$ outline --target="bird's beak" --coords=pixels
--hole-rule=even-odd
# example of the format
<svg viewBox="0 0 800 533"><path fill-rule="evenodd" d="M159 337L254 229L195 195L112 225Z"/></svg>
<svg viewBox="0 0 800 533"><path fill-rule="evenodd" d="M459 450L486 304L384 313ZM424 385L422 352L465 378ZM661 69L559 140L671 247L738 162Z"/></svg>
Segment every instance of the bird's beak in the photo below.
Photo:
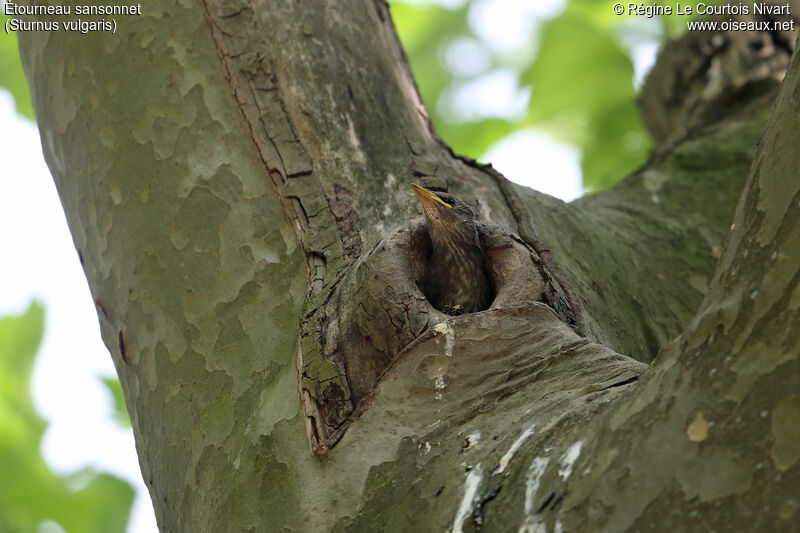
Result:
<svg viewBox="0 0 800 533"><path fill-rule="evenodd" d="M437 195L435 193L416 184L411 184L421 203L424 211L425 210L436 208L440 205L449 209L453 206L445 202Z"/></svg>

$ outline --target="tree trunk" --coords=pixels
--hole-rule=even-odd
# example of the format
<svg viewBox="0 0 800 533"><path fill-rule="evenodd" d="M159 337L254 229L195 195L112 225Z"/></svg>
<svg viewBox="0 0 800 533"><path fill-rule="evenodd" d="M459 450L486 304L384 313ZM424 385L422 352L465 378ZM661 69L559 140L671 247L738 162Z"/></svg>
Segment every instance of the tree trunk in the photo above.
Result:
<svg viewBox="0 0 800 533"><path fill-rule="evenodd" d="M114 359L133 424L140 460L161 531L464 531L624 531L790 530L799 528L800 388L800 183L796 150L800 67L794 62L778 94L795 39L779 32L691 33L665 49L641 97L646 121L659 146L650 163L612 189L568 204L507 182L492 169L455 155L436 136L414 85L385 3L379 1L254 3L240 0L144 5L141 16L119 19L117 35L28 32L19 38L44 147L98 310L104 339ZM417 285L428 245L410 183L446 188L476 206L497 297L488 311L450 318L429 306ZM541 242L550 246L568 281L556 275Z"/></svg>

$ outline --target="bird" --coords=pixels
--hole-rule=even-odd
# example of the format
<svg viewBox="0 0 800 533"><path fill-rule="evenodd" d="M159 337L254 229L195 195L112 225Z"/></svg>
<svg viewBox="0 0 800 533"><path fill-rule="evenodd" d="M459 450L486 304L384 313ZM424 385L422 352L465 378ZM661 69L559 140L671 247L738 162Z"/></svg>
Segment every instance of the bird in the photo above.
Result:
<svg viewBox="0 0 800 533"><path fill-rule="evenodd" d="M476 215L469 205L452 194L441 192L434 192L416 184L411 184L420 202L425 219L426 228L430 237L432 246L423 280L423 292L433 307L449 315L457 315L477 312L488 308L493 297L491 284L486 271L486 257L479 238Z"/></svg>

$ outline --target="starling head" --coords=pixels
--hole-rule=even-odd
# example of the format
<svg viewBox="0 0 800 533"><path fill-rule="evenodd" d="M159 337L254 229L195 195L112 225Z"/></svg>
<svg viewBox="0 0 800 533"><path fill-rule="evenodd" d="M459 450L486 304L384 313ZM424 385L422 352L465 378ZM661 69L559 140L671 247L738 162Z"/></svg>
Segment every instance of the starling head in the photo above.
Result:
<svg viewBox="0 0 800 533"><path fill-rule="evenodd" d="M434 307L450 314L469 313L485 309L491 301L491 289L485 269L485 257L479 239L474 211L464 202L452 195L439 192L435 193L416 184L412 184L421 204L426 220L427 229L431 238L432 246L424 281L424 290L427 298Z"/></svg>
<svg viewBox="0 0 800 533"><path fill-rule="evenodd" d="M443 192L433 192L418 185L412 184L421 204L426 220L428 229L434 248L439 247L455 248L470 245L480 247L476 225L476 215L469 205L453 195Z"/></svg>

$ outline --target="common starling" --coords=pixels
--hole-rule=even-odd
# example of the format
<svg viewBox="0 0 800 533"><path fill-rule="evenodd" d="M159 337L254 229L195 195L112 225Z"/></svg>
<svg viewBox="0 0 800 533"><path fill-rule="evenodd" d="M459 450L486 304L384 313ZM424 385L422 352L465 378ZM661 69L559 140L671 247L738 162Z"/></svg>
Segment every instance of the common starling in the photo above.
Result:
<svg viewBox="0 0 800 533"><path fill-rule="evenodd" d="M474 312L486 309L492 301L492 291L485 267L485 255L479 239L474 211L464 202L451 194L439 192L435 193L416 184L412 184L421 204L432 246L423 283L423 290L431 305L441 311L451 315Z"/></svg>

